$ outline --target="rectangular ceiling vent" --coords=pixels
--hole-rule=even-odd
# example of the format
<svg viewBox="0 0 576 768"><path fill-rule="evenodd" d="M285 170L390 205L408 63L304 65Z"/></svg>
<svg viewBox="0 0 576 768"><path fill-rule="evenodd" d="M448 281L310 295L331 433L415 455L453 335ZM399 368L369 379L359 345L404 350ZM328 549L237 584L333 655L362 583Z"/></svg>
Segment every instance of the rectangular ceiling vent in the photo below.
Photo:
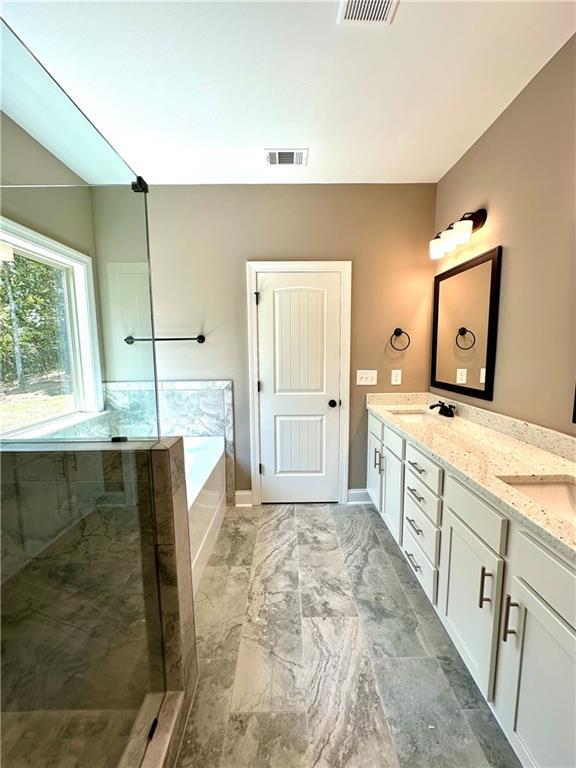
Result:
<svg viewBox="0 0 576 768"><path fill-rule="evenodd" d="M381 24L385 23L392 24L399 0L341 0L339 7L337 20L339 24Z"/></svg>
<svg viewBox="0 0 576 768"><path fill-rule="evenodd" d="M289 165L294 166L306 166L308 163L308 149L265 149L267 164L273 166Z"/></svg>

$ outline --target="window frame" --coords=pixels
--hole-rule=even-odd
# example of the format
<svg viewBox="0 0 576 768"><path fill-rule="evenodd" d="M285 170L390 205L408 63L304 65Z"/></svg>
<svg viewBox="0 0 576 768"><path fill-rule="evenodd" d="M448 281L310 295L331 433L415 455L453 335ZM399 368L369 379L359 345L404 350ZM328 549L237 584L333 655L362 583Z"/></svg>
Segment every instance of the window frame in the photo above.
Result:
<svg viewBox="0 0 576 768"><path fill-rule="evenodd" d="M0 434L1 439L30 436L38 432L44 433L58 429L84 416L91 416L104 410L94 276L92 260L89 256L0 215L0 242L7 244L31 259L66 271L66 285L67 307L71 336L71 351L76 407L74 411L8 431Z"/></svg>

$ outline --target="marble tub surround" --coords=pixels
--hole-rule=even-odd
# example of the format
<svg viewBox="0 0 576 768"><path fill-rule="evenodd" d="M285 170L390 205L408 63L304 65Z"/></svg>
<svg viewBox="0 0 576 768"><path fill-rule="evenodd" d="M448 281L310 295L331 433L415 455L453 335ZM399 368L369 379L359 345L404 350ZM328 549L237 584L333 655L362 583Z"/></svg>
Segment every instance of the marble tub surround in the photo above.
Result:
<svg viewBox="0 0 576 768"><path fill-rule="evenodd" d="M211 564L206 569L195 600L200 668L198 687L176 765L185 768L521 768L430 604L377 512L369 505L285 505L228 509ZM380 639L372 627L376 617L380 622Z"/></svg>
<svg viewBox="0 0 576 768"><path fill-rule="evenodd" d="M233 504L235 491L235 457L233 383L229 380L162 380L157 383L160 434L193 437L219 436L224 438L226 458L226 478L227 504ZM154 434L156 407L156 391L153 382L106 382L104 386L106 407L112 412L115 434L138 435Z"/></svg>
<svg viewBox="0 0 576 768"><path fill-rule="evenodd" d="M576 477L576 461L572 461L503 433L468 420L459 415L453 418L437 416L431 421L416 423L404 420L397 411L412 411L416 406L402 403L381 405L374 405L368 402L367 408L468 487L482 496L498 510L512 518L531 531L558 554L572 562L576 562L576 525L546 509L500 478L509 476L532 477ZM571 439L576 450L576 439Z"/></svg>

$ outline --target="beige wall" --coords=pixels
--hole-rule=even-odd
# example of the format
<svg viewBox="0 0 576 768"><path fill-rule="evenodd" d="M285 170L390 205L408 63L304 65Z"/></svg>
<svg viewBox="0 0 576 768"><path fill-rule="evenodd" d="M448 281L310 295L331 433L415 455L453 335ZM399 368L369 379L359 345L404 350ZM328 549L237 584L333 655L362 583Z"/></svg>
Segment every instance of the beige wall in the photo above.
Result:
<svg viewBox="0 0 576 768"><path fill-rule="evenodd" d="M237 436L237 488L249 489L250 480L245 261L252 260L352 260L353 265L350 454L350 487L365 488L366 423L365 394L371 391L390 391L390 369L403 368L403 383L399 391L426 390L428 381L429 337L433 269L426 248L433 228L435 185L397 185L184 186L152 188L149 201L155 323L157 335L194 334L203 330L208 338L205 344L158 344L158 362L160 378L230 378L234 381ZM404 326L413 338L408 352L391 354L386 344L395 326ZM379 379L376 387L357 387L354 382L357 368L378 369Z"/></svg>
<svg viewBox="0 0 576 768"><path fill-rule="evenodd" d="M574 36L439 183L437 189L436 230L441 229L466 211L487 207L488 219L483 229L474 234L470 246L459 251L457 258L442 260L440 271L498 245L503 244L502 278L494 398L492 402L461 397L467 402L568 433L576 434L576 425L571 424L576 373L575 198L575 156L576 40Z"/></svg>

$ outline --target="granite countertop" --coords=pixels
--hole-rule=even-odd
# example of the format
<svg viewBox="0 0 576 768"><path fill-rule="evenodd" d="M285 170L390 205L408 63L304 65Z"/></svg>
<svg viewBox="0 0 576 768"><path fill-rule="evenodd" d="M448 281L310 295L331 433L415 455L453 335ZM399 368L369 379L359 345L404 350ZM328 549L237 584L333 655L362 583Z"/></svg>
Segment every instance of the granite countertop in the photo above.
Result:
<svg viewBox="0 0 576 768"><path fill-rule="evenodd" d="M576 564L576 521L564 520L500 478L520 476L529 481L544 475L549 480L576 480L576 461L571 461L494 430L456 416L451 419L437 415L437 420L420 423L408 422L395 412L407 412L424 411L433 414L424 403L367 405L367 409L446 469L470 489L477 492L497 509L529 529L544 543L563 557Z"/></svg>

